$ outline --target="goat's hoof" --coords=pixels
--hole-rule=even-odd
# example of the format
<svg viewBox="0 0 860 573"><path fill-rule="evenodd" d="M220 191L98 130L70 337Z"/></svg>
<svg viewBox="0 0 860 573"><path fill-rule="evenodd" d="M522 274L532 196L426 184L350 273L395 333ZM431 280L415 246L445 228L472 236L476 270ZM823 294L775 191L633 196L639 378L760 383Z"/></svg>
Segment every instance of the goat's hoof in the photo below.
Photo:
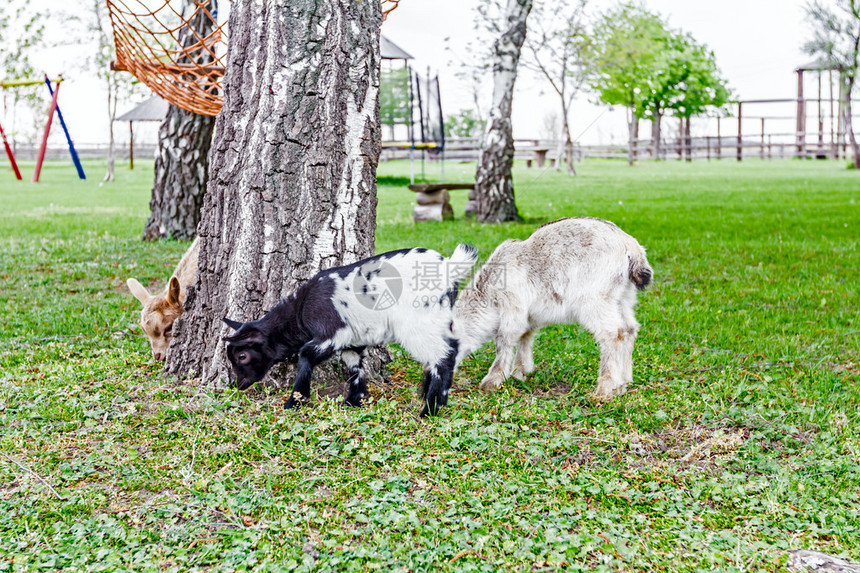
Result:
<svg viewBox="0 0 860 573"><path fill-rule="evenodd" d="M600 388L589 394L592 400L599 402L608 402L613 398L624 394L627 390L627 385L624 384L619 386L607 388Z"/></svg>
<svg viewBox="0 0 860 573"><path fill-rule="evenodd" d="M588 394L588 397L593 401L597 403L605 403L610 401L612 397L611 395L607 395L604 393L599 393L596 391Z"/></svg>
<svg viewBox="0 0 860 573"><path fill-rule="evenodd" d="M512 373L511 377L519 381L524 382L531 373L531 371L526 371L521 369L517 369Z"/></svg>
<svg viewBox="0 0 860 573"><path fill-rule="evenodd" d="M365 395L358 395L356 396L349 396L344 400L344 404L349 407L358 408L362 406L362 400Z"/></svg>
<svg viewBox="0 0 860 573"><path fill-rule="evenodd" d="M419 415L419 417L424 418L428 416L436 416L438 413L441 404L434 404L432 405L426 400L424 406Z"/></svg>
<svg viewBox="0 0 860 573"><path fill-rule="evenodd" d="M302 405L302 400L298 400L292 397L284 403L283 409L287 410L297 409Z"/></svg>
<svg viewBox="0 0 860 573"><path fill-rule="evenodd" d="M502 385L502 381L496 378L485 377L480 384L481 389L486 392L493 392L498 389Z"/></svg>

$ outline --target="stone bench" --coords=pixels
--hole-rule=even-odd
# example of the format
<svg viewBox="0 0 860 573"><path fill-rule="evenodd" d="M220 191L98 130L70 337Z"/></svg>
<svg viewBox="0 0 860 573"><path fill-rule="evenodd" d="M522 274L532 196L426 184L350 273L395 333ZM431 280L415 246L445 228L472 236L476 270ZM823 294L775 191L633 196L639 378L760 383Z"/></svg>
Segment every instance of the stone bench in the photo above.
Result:
<svg viewBox="0 0 860 573"><path fill-rule="evenodd" d="M450 190L474 189L474 184L462 183L433 183L431 184L412 184L407 187L416 194L416 205L413 211L413 217L416 222L427 221L440 221L454 219L454 212L450 202ZM470 200L472 199L470 192Z"/></svg>

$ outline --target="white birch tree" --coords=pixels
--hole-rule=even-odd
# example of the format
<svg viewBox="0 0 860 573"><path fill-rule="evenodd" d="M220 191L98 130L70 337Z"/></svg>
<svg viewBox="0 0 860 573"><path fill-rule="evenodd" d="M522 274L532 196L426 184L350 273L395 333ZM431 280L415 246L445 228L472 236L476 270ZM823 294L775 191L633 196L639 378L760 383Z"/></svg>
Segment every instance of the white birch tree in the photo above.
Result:
<svg viewBox="0 0 860 573"><path fill-rule="evenodd" d="M476 219L482 223L495 223L520 220L516 204L511 171L513 163L514 151L511 117L514 90L522 47L525 40L527 19L532 8L532 0L507 0L499 35L493 45L493 97L483 141L477 170L475 187Z"/></svg>
<svg viewBox="0 0 860 573"><path fill-rule="evenodd" d="M189 290L185 313L174 325L174 338L167 355L166 371L180 377L194 375L217 385L228 379L230 368L222 338L231 330L220 322L225 317L245 321L257 318L318 271L373 255L376 209L376 170L382 145L378 102L380 70L379 38L382 15L379 2L355 2L351 0L295 0L286 5L279 0L233 3L229 17L230 41L224 86L224 105L217 119L210 160L211 171L198 233L201 243L197 281ZM286 376L290 366L285 364L268 375L274 382ZM336 378L333 368L317 368L315 375L331 381Z"/></svg>

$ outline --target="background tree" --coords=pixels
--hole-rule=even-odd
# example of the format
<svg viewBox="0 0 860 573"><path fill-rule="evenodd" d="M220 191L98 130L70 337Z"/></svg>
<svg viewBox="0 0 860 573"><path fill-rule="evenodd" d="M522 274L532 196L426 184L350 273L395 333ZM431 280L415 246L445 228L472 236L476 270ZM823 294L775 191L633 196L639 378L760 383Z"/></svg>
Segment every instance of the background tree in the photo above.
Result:
<svg viewBox="0 0 860 573"><path fill-rule="evenodd" d="M573 152L573 143L570 131L570 112L573 100L587 80L589 68L590 40L587 34L585 9L587 0L575 0L568 2L539 3L535 6L529 19L529 32L525 44L525 53L521 65L536 72L546 80L559 99L561 118L561 131L558 169L564 161L569 175L575 175Z"/></svg>
<svg viewBox="0 0 860 573"><path fill-rule="evenodd" d="M114 132L114 122L119 104L131 101L145 92L137 80L129 74L119 74L110 70L110 64L115 58L112 30L105 2L101 0L91 0L88 4L89 9L65 13L67 20L76 24L67 28L63 43L69 46L83 44L88 46L84 56L72 63L87 73L94 73L103 83L107 97L106 105L109 141L106 171L103 182L112 182L114 178L116 150Z"/></svg>
<svg viewBox="0 0 860 573"><path fill-rule="evenodd" d="M189 291L185 314L177 321L166 365L167 371L182 378L193 373L208 382L226 380L229 369L221 337L230 331L220 322L224 316L243 321L255 319L319 270L357 260L373 254L376 210L376 168L380 154L379 91L381 9L379 3L348 0L295 0L286 7L278 0L233 3L230 15L230 45L224 85L225 103L217 119L211 158L212 169L199 230L201 245L197 283ZM334 368L319 369L315 375L333 379ZM275 380L284 375L284 368L274 372Z"/></svg>
<svg viewBox="0 0 860 573"><path fill-rule="evenodd" d="M130 74L118 74L110 70L110 64L115 58L113 35L106 5L103 0L89 0L81 10L55 10L50 13L52 26L62 26L60 45L69 48L68 65L79 70L81 74L94 75L101 81L107 96L106 105L108 124L108 151L107 164L103 181L109 182L114 180L114 171L116 167L116 144L113 128L118 106L122 103L128 103L146 93L142 85Z"/></svg>
<svg viewBox="0 0 860 573"><path fill-rule="evenodd" d="M409 68L404 65L381 70L380 91L380 123L388 127L391 141L396 139L395 126L400 125L408 125L410 118L409 83Z"/></svg>
<svg viewBox="0 0 860 573"><path fill-rule="evenodd" d="M45 47L45 23L49 15L34 8L31 3L21 0L11 0L0 7L0 79L7 81L31 79L40 79L41 75L35 69L31 58L36 51ZM9 115L5 119L11 123L4 123L4 129L13 148L17 146L18 141L22 139L28 143L35 144L39 135L36 125L28 126L19 125L18 108L23 106L24 113L43 126L47 96L47 87L41 84L33 86L23 86L12 89L2 90L4 99L10 109Z"/></svg>
<svg viewBox="0 0 860 573"><path fill-rule="evenodd" d="M650 92L649 80L654 75L656 62L665 47L669 34L663 21L658 15L649 11L640 4L625 1L603 14L596 22L593 33L594 51L591 86L601 102L610 105L622 105L628 109L628 163L632 165L634 161L634 142L637 138L638 121L644 111L642 103Z"/></svg>
<svg viewBox="0 0 860 573"><path fill-rule="evenodd" d="M689 67L686 54L678 35L668 35L663 38L664 44L658 47L651 68L651 75L643 78L645 86L640 93L641 97L636 103L635 118L650 118L652 130L652 153L654 158L659 159L661 155L661 143L662 137L661 130L663 117L667 110L672 109L680 95L685 80L689 74Z"/></svg>
<svg viewBox="0 0 860 573"><path fill-rule="evenodd" d="M485 127L485 122L480 119L475 111L469 109L465 109L453 114L448 115L445 120L446 137L480 138L484 131Z"/></svg>
<svg viewBox="0 0 860 573"><path fill-rule="evenodd" d="M462 110L453 116L454 121L459 121L457 116L461 116L466 121L470 122L473 117L481 127L480 132L473 137L481 138L486 128L486 117L484 101L487 79L491 71L491 41L487 38L499 36L500 30L497 25L498 16L492 17L489 13L489 7L494 5L498 9L499 2L491 0L480 0L478 7L474 12L473 27L474 35L466 44L464 55L457 52L451 47L450 36L444 39L445 49L452 57L448 64L456 69L455 76L461 84L467 86L472 102L472 108ZM464 114L468 114L469 119L465 119Z"/></svg>
<svg viewBox="0 0 860 573"><path fill-rule="evenodd" d="M822 57L839 72L842 120L854 153L854 167L860 170L860 147L854 134L852 118L853 113L851 100L860 62L860 0L834 0L827 2L817 0L806 5L806 11L812 34L812 38L804 44L804 50L811 55Z"/></svg>
<svg viewBox="0 0 860 573"><path fill-rule="evenodd" d="M478 164L474 194L477 208L476 217L479 223L493 223L520 220L516 205L511 172L514 152L511 116L514 87L522 46L525 40L527 19L532 7L532 0L508 0L500 27L501 32L493 45L493 98ZM485 10L490 6L489 2L482 6Z"/></svg>
<svg viewBox="0 0 860 573"><path fill-rule="evenodd" d="M176 239L188 240L195 237L208 180L209 154L215 122L215 117L197 114L170 104L167 114L160 127L154 170L155 175L150 204L150 216L145 225L143 235L143 240Z"/></svg>
<svg viewBox="0 0 860 573"><path fill-rule="evenodd" d="M143 240L174 239L191 239L195 237L208 180L209 164L209 154L215 122L215 117L197 114L170 104L166 117L160 127L155 165L154 180L150 203L150 216L144 228ZM188 25L181 28L178 37L180 46L188 47L211 34L216 27L216 23L212 16L217 10L217 0L185 0L183 4L183 19L188 20ZM197 64L206 64L213 60L208 50L199 50L193 54L179 59L177 63L188 63L192 60Z"/></svg>
<svg viewBox="0 0 860 573"><path fill-rule="evenodd" d="M698 43L691 35L679 32L672 32L666 36L661 50L656 53L651 75L645 80L647 85L637 106L636 117L651 119L652 125L652 150L655 158L660 158L661 124L664 113L670 110L686 124L685 138L688 157L690 152L689 129L689 119L702 114L712 108L722 108L732 96L726 81L720 74L713 52Z"/></svg>
<svg viewBox="0 0 860 573"><path fill-rule="evenodd" d="M691 161L692 144L690 130L690 119L701 115L712 109L722 111L732 96L726 80L722 76L718 68L714 54L705 46L697 43L691 36L684 34L675 34L673 41L681 46L684 64L681 82L677 84L677 95L669 101L674 115L684 120L684 143L687 161Z"/></svg>

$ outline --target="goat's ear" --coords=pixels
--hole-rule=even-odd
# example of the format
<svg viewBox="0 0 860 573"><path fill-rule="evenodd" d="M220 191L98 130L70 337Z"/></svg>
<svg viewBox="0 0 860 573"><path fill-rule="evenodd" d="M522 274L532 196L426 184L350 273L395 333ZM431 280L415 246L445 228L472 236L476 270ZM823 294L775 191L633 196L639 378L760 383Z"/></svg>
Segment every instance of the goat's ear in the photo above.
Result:
<svg viewBox="0 0 860 573"><path fill-rule="evenodd" d="M143 285L140 284L137 280L133 278L129 278L127 281L127 285L131 293L144 305L148 303L152 296Z"/></svg>
<svg viewBox="0 0 860 573"><path fill-rule="evenodd" d="M221 320L228 326L234 329L234 330L238 330L244 324L241 322L235 321L230 319L226 317L225 317Z"/></svg>
<svg viewBox="0 0 860 573"><path fill-rule="evenodd" d="M171 276L168 286L168 295L167 297L168 303L174 306L178 306L180 303L180 284L178 278L175 276Z"/></svg>
<svg viewBox="0 0 860 573"><path fill-rule="evenodd" d="M252 326L250 327L245 327L231 335L223 337L222 340L232 343L242 342L248 344L262 344L265 340L265 335L260 330Z"/></svg>

